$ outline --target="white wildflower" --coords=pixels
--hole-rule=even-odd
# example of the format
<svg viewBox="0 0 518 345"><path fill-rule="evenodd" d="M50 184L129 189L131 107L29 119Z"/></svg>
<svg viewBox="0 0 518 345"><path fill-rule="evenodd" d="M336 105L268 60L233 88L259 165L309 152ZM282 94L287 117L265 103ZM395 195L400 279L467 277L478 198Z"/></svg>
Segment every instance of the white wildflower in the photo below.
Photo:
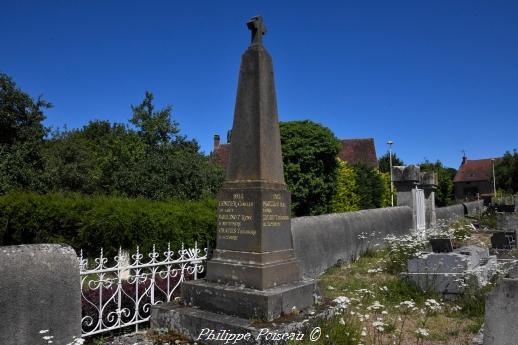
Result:
<svg viewBox="0 0 518 345"><path fill-rule="evenodd" d="M367 310L379 310L385 307L379 303L381 302L377 301L375 301L371 306L367 307Z"/></svg>
<svg viewBox="0 0 518 345"><path fill-rule="evenodd" d="M427 330L423 328L418 328L415 332L418 336L419 337L425 337L429 336L429 334L428 330Z"/></svg>
<svg viewBox="0 0 518 345"><path fill-rule="evenodd" d="M387 325L382 321L378 320L373 322L372 325L378 332L382 332L386 329L383 328Z"/></svg>

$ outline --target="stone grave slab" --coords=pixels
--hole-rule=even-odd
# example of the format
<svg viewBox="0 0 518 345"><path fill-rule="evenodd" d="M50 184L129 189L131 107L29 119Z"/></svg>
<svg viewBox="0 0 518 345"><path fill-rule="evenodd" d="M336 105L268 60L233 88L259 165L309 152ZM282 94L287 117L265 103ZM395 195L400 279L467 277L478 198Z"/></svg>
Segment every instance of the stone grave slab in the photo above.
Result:
<svg viewBox="0 0 518 345"><path fill-rule="evenodd" d="M477 287L481 287L485 285L496 270L496 265L497 261L496 256L490 256L488 249L476 246L466 246L449 253L422 253L416 257L409 260L407 267L407 272L402 273L401 277L412 281L425 290L433 290L445 294L457 294L462 292L466 284L473 284Z"/></svg>

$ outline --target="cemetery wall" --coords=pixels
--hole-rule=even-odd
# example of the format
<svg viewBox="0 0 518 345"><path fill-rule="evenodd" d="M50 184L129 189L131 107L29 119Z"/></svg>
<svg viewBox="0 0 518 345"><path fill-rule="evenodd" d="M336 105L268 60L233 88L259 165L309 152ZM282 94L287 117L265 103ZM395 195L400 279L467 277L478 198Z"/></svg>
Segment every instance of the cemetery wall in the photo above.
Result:
<svg viewBox="0 0 518 345"><path fill-rule="evenodd" d="M364 210L353 212L330 214L326 215L295 218L291 221L295 253L305 276L310 277L316 277L329 268L339 263L349 262L358 257L369 248L377 248L383 244L383 238L390 234L402 235L410 232L413 223L412 218L412 210L406 206Z"/></svg>
<svg viewBox="0 0 518 345"><path fill-rule="evenodd" d="M35 245L5 246L0 249L0 292L0 307L2 318L0 325L0 344L5 345L32 344L42 344L47 343L42 337L50 337L54 345L68 344L72 343L74 337L81 337L81 295L78 259L72 247L54 244L40 244Z"/></svg>
<svg viewBox="0 0 518 345"><path fill-rule="evenodd" d="M459 204L443 207L436 208L436 218L439 220L449 220L454 219L459 217L463 217L466 215L475 213L482 208L484 202L480 201L475 201L471 202L467 202Z"/></svg>
<svg viewBox="0 0 518 345"><path fill-rule="evenodd" d="M469 216L470 213L471 214L473 214L479 211L483 208L483 200L479 200L479 201L466 202L462 204L465 206L465 210Z"/></svg>
<svg viewBox="0 0 518 345"><path fill-rule="evenodd" d="M464 216L464 206L461 204L458 204L454 205L443 207L436 208L436 216L437 220L449 220Z"/></svg>

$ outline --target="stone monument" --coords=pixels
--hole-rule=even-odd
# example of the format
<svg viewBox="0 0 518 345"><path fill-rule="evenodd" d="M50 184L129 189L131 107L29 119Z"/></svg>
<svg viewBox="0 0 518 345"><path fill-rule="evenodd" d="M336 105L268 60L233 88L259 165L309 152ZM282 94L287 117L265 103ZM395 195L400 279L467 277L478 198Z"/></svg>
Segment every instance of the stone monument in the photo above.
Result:
<svg viewBox="0 0 518 345"><path fill-rule="evenodd" d="M272 321L284 314L289 314L295 309L299 311L312 305L315 282L311 280L303 280L301 270L295 257L290 222L290 196L284 178L272 59L262 43L262 37L267 32L261 17L254 17L247 23L252 35L251 44L242 56L232 132L232 142L225 183L218 195L217 228L217 242L213 257L207 263L206 279L182 283L182 305L158 306L153 310L152 324L163 327L162 319L175 320L167 322L167 326L191 337L195 336L205 327L233 329L236 323L243 324L250 319ZM225 316L240 317L233 319Z"/></svg>

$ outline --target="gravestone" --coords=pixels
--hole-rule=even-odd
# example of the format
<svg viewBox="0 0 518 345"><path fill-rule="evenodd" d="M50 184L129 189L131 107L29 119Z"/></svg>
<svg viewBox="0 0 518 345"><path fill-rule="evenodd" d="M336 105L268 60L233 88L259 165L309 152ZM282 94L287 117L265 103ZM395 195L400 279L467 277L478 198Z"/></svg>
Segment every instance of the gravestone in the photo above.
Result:
<svg viewBox="0 0 518 345"><path fill-rule="evenodd" d="M492 235L491 240L492 248L497 249L501 249L510 250L516 248L516 241L518 233L518 213L512 211L508 212L496 212L497 224L497 231Z"/></svg>
<svg viewBox="0 0 518 345"><path fill-rule="evenodd" d="M491 245L493 249L496 249L511 250L516 247L516 239L515 232L498 231L500 232L495 232L491 237Z"/></svg>
<svg viewBox="0 0 518 345"><path fill-rule="evenodd" d="M436 174L432 170L427 172L420 172L420 177L419 188L423 189L425 198L425 208L426 228L432 228L436 226L436 217L435 196L435 192L437 189L437 183L438 185Z"/></svg>
<svg viewBox="0 0 518 345"><path fill-rule="evenodd" d="M485 316L483 342L484 345L513 345L517 343L518 335L518 327L516 327L518 318L518 267L515 267L506 277L499 279L496 285L486 298L485 309Z"/></svg>
<svg viewBox="0 0 518 345"><path fill-rule="evenodd" d="M503 231L516 232L518 231L518 212L498 212L497 214L496 212L497 222L497 230Z"/></svg>
<svg viewBox="0 0 518 345"><path fill-rule="evenodd" d="M418 185L420 181L420 167L415 165L410 165L408 166L394 166L392 169L392 178L397 194L397 206L407 206L412 209L413 225L413 229L417 231L417 197L416 193Z"/></svg>
<svg viewBox="0 0 518 345"><path fill-rule="evenodd" d="M452 242L450 238L435 238L429 240L431 246L434 253L446 253L453 252L453 246Z"/></svg>
<svg viewBox="0 0 518 345"><path fill-rule="evenodd" d="M402 278L411 280L424 290L432 290L444 294L458 294L464 291L466 284L472 284L473 287L482 287L487 283L496 270L496 265L497 261L496 256L490 256L488 249L476 246L465 246L446 253L422 253L416 257L409 260L407 264L407 271L401 274Z"/></svg>
<svg viewBox="0 0 518 345"><path fill-rule="evenodd" d="M31 245L5 246L0 247L0 311L1 318L0 327L0 345L16 345L25 344L29 345L46 344L50 341L55 345L71 344L81 336L81 296L79 262L75 252L71 247L65 245L51 244L35 244Z"/></svg>
<svg viewBox="0 0 518 345"><path fill-rule="evenodd" d="M217 228L217 244L212 257L207 263L206 279L182 283L182 305L158 306L152 311L152 326L163 327L163 320L169 320L167 326L193 338L206 326L236 329L253 319L271 321L294 310L302 310L312 305L315 282L311 280L303 280L301 270L295 257L290 222L290 207L291 199L284 178L272 60L262 43L262 37L266 31L261 17L254 17L246 24L253 34L251 44L242 55L232 133L232 142L225 182L218 195Z"/></svg>

